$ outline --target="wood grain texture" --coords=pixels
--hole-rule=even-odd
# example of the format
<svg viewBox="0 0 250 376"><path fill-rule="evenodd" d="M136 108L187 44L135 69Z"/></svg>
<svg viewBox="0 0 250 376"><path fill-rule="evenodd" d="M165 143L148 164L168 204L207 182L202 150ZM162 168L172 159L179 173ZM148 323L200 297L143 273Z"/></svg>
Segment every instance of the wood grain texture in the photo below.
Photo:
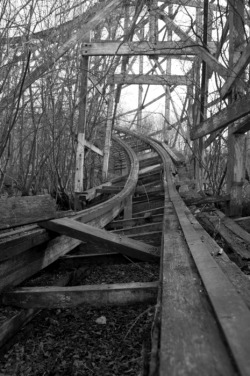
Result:
<svg viewBox="0 0 250 376"><path fill-rule="evenodd" d="M81 52L83 56L110 56L115 55L119 56L130 55L132 56L137 55L195 55L200 52L196 50L191 46L190 42L177 41L166 41L154 43L151 43L147 41L134 42L123 42L103 41L101 42L92 42L84 44ZM212 41L209 45L212 49L216 46Z"/></svg>
<svg viewBox="0 0 250 376"><path fill-rule="evenodd" d="M1 212L0 215L0 229L10 228L13 227L36 222L57 217L56 216L56 204L50 195L43 195L39 196L29 196L19 197L19 196L7 198L1 198L0 201Z"/></svg>
<svg viewBox="0 0 250 376"><path fill-rule="evenodd" d="M155 303L157 295L158 282L151 282L149 283L136 283L101 285L91 285L68 287L43 287L21 288L3 294L1 299L3 304L16 306L24 308L44 308L48 309L73 307L82 304L88 304L92 306L99 307L109 305L123 305L143 303Z"/></svg>

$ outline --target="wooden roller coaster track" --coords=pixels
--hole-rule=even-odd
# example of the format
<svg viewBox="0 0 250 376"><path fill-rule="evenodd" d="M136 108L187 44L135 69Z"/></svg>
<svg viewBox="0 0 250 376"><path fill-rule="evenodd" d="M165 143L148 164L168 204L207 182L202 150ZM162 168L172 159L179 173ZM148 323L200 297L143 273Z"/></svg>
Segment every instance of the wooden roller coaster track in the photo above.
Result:
<svg viewBox="0 0 250 376"><path fill-rule="evenodd" d="M245 376L250 375L250 317L249 306L237 289L237 284L230 280L230 273L219 265L219 247L200 225L181 199L174 185L173 175L180 160L166 145L137 133L120 128L116 128L113 138L116 147L110 159L113 171L121 170L121 175L100 186L92 188L84 193L86 208L80 212L71 214L67 217L54 219L0 235L0 284L2 305L13 305L22 309L14 317L5 321L0 328L0 345L2 346L27 322L42 308L63 308L85 303L93 305L120 304L131 304L135 302L154 302L156 306L155 318L152 333L152 345L149 375L240 375ZM49 287L39 286L25 287L19 286L23 282L60 258L67 262L79 262L88 259L95 260L119 257L119 255L145 261L160 262L160 278L158 282L132 283L113 285L83 286L65 286L66 280ZM81 244L82 253L65 255Z"/></svg>

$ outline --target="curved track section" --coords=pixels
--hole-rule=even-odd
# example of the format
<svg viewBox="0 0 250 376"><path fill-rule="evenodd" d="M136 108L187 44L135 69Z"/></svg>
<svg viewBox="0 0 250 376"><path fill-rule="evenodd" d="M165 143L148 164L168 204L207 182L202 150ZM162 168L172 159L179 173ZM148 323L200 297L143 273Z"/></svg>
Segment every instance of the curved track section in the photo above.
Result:
<svg viewBox="0 0 250 376"><path fill-rule="evenodd" d="M113 156L112 171L121 170L122 175L85 193L86 201L92 201L93 205L72 217L49 221L43 226L53 231L54 235L41 228L42 235L49 237L47 245L40 247L38 252L33 248L25 248L15 256L2 262L1 289L16 285L64 255L81 243L81 254L64 257L65 262L80 261L77 257L97 259L123 257L131 262L138 260L157 261L161 254L160 282L132 283L117 287L110 285L96 287L93 299L93 288L81 286L66 288L53 286L50 297L46 288L21 288L3 293L2 302L6 304L13 302L24 308L43 308L47 305L51 308L68 307L86 302L90 304L119 304L116 302L155 302L155 312L152 330L152 341L151 356L145 375L154 376L239 375L246 376L250 374L250 316L249 309L237 290L237 281L230 280L230 273L223 273L216 261L218 246L201 227L183 202L175 188L172 178L172 173L176 173L176 157L167 146L145 136L117 127L114 140L126 154L126 159L121 152ZM23 323L32 316L34 312L28 315L21 313ZM0 329L0 342L2 345L4 336ZM56 233L63 234L52 239Z"/></svg>

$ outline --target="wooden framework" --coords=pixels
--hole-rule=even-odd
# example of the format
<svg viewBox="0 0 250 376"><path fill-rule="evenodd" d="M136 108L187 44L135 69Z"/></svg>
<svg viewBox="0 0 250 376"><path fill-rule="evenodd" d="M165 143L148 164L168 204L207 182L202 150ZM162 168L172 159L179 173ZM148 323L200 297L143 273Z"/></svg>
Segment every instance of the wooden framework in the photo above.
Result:
<svg viewBox="0 0 250 376"><path fill-rule="evenodd" d="M93 7L80 27L60 48L53 59L37 67L23 83L20 93L28 88L72 47L81 42L81 78L75 176L76 209L81 209L81 199L98 199L106 194L117 194L108 200L69 218L48 220L54 215L50 213L44 216L41 226L51 232L36 227L24 238L12 238L2 246L12 249L8 255L5 249L0 256L0 282L1 300L3 304L13 304L31 310L20 314L22 322L26 322L37 312L32 309L66 307L81 303L124 304L139 302L155 303L157 294L161 304L161 333L156 335L160 353L159 375L172 374L201 375L204 369L208 375L212 363L218 374L233 375L237 372L244 376L250 373L249 348L249 331L250 319L249 308L212 256L213 242L209 238L204 245L204 235L196 220L183 204L170 177L177 170L173 166L182 162L168 145L168 128L175 128L173 147L182 136L188 146L193 142L194 166L197 190L203 189L205 182L204 165L206 148L211 146L225 129L228 133L227 195L212 198L213 202L223 200L228 203L228 215L240 217L242 202L242 188L245 171L245 132L249 131L250 117L246 70L250 60L250 48L244 36L245 17L243 0L228 0L229 18L221 32L220 40L212 40L212 22L228 10L209 1L177 0L163 2L154 0L127 3L115 0L107 0ZM55 261L83 242L89 242L91 250L113 251L138 260L159 260L159 249L150 242L162 238L161 284L155 283L146 284L67 287L63 286L48 288L18 288L7 292L6 288L16 286L32 275ZM164 127L154 133L161 132L163 142L157 142L146 136L139 136L115 126L115 121L123 116L117 112L123 88L129 85L139 85L138 104L131 126L137 123L137 131L143 131L143 109L165 95ZM104 107L107 115L103 151L94 145L94 140L85 140L88 87L98 89L105 99ZM84 187L84 160L85 146L103 158L102 179L106 183L85 192ZM124 153L121 176L108 182L112 143L116 143ZM108 30L105 18L110 16L112 21L117 10L121 10L119 22L112 27L106 40L85 41L90 32L98 27ZM91 58L100 56L111 57L111 62L98 83L96 79L90 82ZM178 23L178 12L185 11L185 7L195 8L195 22L183 28ZM164 93L148 103L143 95L143 85L161 85ZM176 106L174 96L180 85L186 91L180 112ZM179 60L190 65L185 75L174 72L174 61ZM219 97L208 103L212 81L221 83L218 93ZM16 100L16 90L1 99L0 106L4 109L11 100ZM123 211L123 217L109 224L110 233L101 229ZM216 349L212 349L204 334L210 339L215 337ZM207 314L203 316L199 314L200 307L205 307ZM228 66L222 59L229 52ZM219 111L214 111L219 102L223 106ZM128 159L130 163L130 171L125 173ZM112 135L114 128L121 138ZM233 226L232 222L224 220L228 227ZM177 121L173 123L171 113L175 115ZM225 46L228 33L229 47ZM214 115L208 116L208 107ZM249 236L243 234L245 240L249 241ZM190 285L193 293L188 297ZM112 33L114 40L108 39ZM142 156L137 158L135 151Z"/></svg>

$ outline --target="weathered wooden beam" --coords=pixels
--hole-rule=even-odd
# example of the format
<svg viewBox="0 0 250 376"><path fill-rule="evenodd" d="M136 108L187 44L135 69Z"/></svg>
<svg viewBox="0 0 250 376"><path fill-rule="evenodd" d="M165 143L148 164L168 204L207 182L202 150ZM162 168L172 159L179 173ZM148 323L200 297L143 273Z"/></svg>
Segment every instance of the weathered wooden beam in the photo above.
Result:
<svg viewBox="0 0 250 376"><path fill-rule="evenodd" d="M65 235L84 241L92 243L97 243L108 247L116 252L124 253L129 256L138 258L144 260L154 260L158 258L158 252L152 247L142 243L133 241L124 236L113 234L103 230L69 219L57 219L59 220L48 221L41 224L44 227L48 229L59 233Z"/></svg>
<svg viewBox="0 0 250 376"><path fill-rule="evenodd" d="M236 134L243 134L249 131L250 129L250 115L247 115L247 116L241 119L240 119L235 123L233 133Z"/></svg>
<svg viewBox="0 0 250 376"><path fill-rule="evenodd" d="M160 247L161 245L162 234L162 230L158 231L152 231L136 234L132 234L128 236L131 240L134 239L134 241L139 241L144 242L151 245L155 247Z"/></svg>
<svg viewBox="0 0 250 376"><path fill-rule="evenodd" d="M162 205L157 206L153 208L150 204L150 207L140 210L135 211L133 217L134 218L144 217L148 217L149 215L153 215L162 214L164 210L164 206ZM145 204L144 206L146 206Z"/></svg>
<svg viewBox="0 0 250 376"><path fill-rule="evenodd" d="M48 309L72 307L81 304L88 304L92 306L99 307L109 305L115 306L142 303L155 303L157 298L158 282L151 282L147 283L137 283L97 285L91 285L68 287L27 287L17 289L3 294L1 298L2 303L6 305L12 305L24 308L44 308Z"/></svg>
<svg viewBox="0 0 250 376"><path fill-rule="evenodd" d="M109 77L108 82L108 83L132 85L167 85L171 86L172 85L189 85L193 82L192 81L188 76L180 75L146 75L148 74L140 75L133 74L127 75L120 74L116 74L114 75Z"/></svg>
<svg viewBox="0 0 250 376"><path fill-rule="evenodd" d="M78 240L70 238L65 236L55 238L45 245L43 244L36 247L30 249L25 252L5 261L0 263L0 291L3 291L6 287L11 286L15 286L19 284L42 269L49 265L55 261L59 258L78 246L81 242Z"/></svg>
<svg viewBox="0 0 250 376"><path fill-rule="evenodd" d="M209 248L203 240L195 230L189 216L187 216L187 210L185 206L178 196L173 187L169 187L170 197L174 205L175 210L187 244L200 276L202 280L203 285L207 292L211 304L220 326L223 332L231 353L239 371L243 375L248 375L250 368L250 359L248 356L250 345L248 341L248 333L245 328L249 328L250 322L250 312L244 301L217 264L209 252ZM166 294L169 295L169 288L166 284ZM168 185L170 185L170 179L168 174L167 179ZM249 349L246 348L246 342ZM178 271L180 266L178 263ZM169 277L166 281L170 281Z"/></svg>
<svg viewBox="0 0 250 376"><path fill-rule="evenodd" d="M248 43L244 49L239 59L233 68L228 79L226 81L222 87L221 92L221 98L223 99L228 93L231 89L235 82L242 74L249 63L250 59L250 43Z"/></svg>
<svg viewBox="0 0 250 376"><path fill-rule="evenodd" d="M56 216L56 204L50 195L42 195L38 196L26 196L22 197L18 196L7 198L1 198L0 201L1 212L0 215L0 229L4 229L14 227L20 225L37 222L57 217Z"/></svg>
<svg viewBox="0 0 250 376"><path fill-rule="evenodd" d="M250 260L250 251L248 250L249 242L244 239L238 234L236 235L237 230L232 231L222 219L216 215L211 215L206 212L199 214L199 219L204 228L209 230L213 233L218 234L223 238L225 242L232 251L241 262L243 260L248 261ZM244 231L243 229L240 230Z"/></svg>
<svg viewBox="0 0 250 376"><path fill-rule="evenodd" d="M168 0L167 3L168 4L178 5L186 7L202 8L203 10L204 6L204 1L196 0ZM211 10L216 11L220 10L225 12L227 7L220 5L220 7L219 8L217 4L209 3L209 7ZM162 2L163 0L159 1Z"/></svg>
<svg viewBox="0 0 250 376"><path fill-rule="evenodd" d="M52 236L44 229L38 227L29 232L25 232L21 234L12 235L12 233L9 234L10 236L0 240L0 261L6 260L18 255L27 250L34 247L44 243L52 239Z"/></svg>
<svg viewBox="0 0 250 376"><path fill-rule="evenodd" d="M101 150L93 144L88 141L85 139L84 141L84 145L88 148L90 149L97 154L101 156L103 156L103 151Z"/></svg>
<svg viewBox="0 0 250 376"><path fill-rule="evenodd" d="M188 199L184 200L187 205L201 205L214 203L225 202L230 201L230 195L226 195L222 196L219 196L203 197L199 199Z"/></svg>
<svg viewBox="0 0 250 376"><path fill-rule="evenodd" d="M122 229L113 230L112 233L120 234L124 235L131 236L134 234L139 234L151 232L156 231L162 231L163 223L161 222L154 222L150 223L146 223L144 224L131 227L127 227Z"/></svg>
<svg viewBox="0 0 250 376"><path fill-rule="evenodd" d="M163 216L163 214L158 214L152 215L150 214L148 215L136 218L134 218L126 220L120 220L112 221L112 222L108 224L107 228L108 230L119 229L130 227L134 227L139 226L145 224L158 222L162 222Z"/></svg>
<svg viewBox="0 0 250 376"><path fill-rule="evenodd" d="M185 42L181 41L169 41L153 43L148 41L132 42L119 42L105 41L97 43L86 43L83 45L82 54L84 56L111 56L115 55L117 56L130 55L128 56L139 55L193 55L200 54L200 50L194 47L198 43L194 43L189 41ZM210 50L215 52L215 45L212 41L209 45ZM200 49L202 49L205 51L201 45ZM217 62L215 58L211 59ZM206 56L209 54L207 52ZM217 65L214 63L215 67Z"/></svg>
<svg viewBox="0 0 250 376"><path fill-rule="evenodd" d="M190 136L192 140L199 138L216 131L223 128L250 113L250 94L247 95L231 104L231 105L199 124L197 128L191 130Z"/></svg>

